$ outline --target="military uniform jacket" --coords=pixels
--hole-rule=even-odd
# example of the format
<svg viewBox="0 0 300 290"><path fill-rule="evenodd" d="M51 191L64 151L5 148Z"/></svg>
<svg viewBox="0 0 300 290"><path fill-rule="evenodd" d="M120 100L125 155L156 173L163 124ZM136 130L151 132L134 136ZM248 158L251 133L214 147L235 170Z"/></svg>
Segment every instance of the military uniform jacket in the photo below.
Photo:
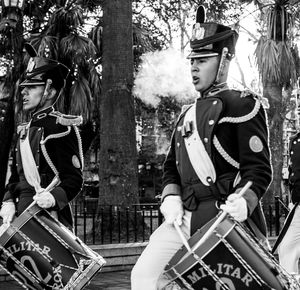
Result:
<svg viewBox="0 0 300 290"><path fill-rule="evenodd" d="M29 141L33 156L40 175L42 188L46 188L51 182L55 176L59 178L60 184L51 191L56 201L56 207L49 210L54 210L58 211L58 217L61 222L71 228L73 224L73 220L69 203L82 190L83 179L82 174L83 158L81 144L81 139L76 125L78 118L71 118L54 111L53 106L33 114L29 130ZM25 138L28 131L26 125L18 127L18 142L13 157L12 172L3 201L10 199L18 201L17 206L17 211L20 215L31 202L35 191L33 187L28 184L24 175L20 151L20 138Z"/></svg>
<svg viewBox="0 0 300 290"><path fill-rule="evenodd" d="M237 189L242 187L249 181L253 182L251 188L244 196L247 202L249 214L262 233L266 235L266 225L259 201L265 192L271 181L271 171L270 156L268 144L268 131L265 111L258 97L249 94L245 95L239 91L224 89L196 100L196 119L199 136L213 163L216 173L216 182L206 186L201 183L190 162L184 142L184 138L189 134L188 130L193 130L193 125L183 124L185 112L180 116L172 137L171 145L164 164L163 185L163 198L168 195L181 195L185 209L193 211L192 217L196 213L200 203L207 199L223 200ZM234 181L239 171L241 179L235 187ZM197 219L201 220L202 216L198 212Z"/></svg>
<svg viewBox="0 0 300 290"><path fill-rule="evenodd" d="M300 133L296 133L298 134L293 135L290 140L289 153L290 157L289 162L289 186L291 197L291 199L293 203L300 202Z"/></svg>

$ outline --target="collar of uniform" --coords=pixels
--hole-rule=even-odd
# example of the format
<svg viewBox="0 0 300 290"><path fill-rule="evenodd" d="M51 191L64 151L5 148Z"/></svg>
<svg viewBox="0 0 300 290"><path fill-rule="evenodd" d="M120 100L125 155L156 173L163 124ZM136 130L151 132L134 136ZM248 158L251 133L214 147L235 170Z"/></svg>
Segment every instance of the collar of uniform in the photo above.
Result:
<svg viewBox="0 0 300 290"><path fill-rule="evenodd" d="M32 115L32 122L34 122L44 118L49 115L49 113L53 112L54 110L55 109L51 106L49 107L48 107L37 112Z"/></svg>
<svg viewBox="0 0 300 290"><path fill-rule="evenodd" d="M228 85L225 81L224 83L219 84L211 86L211 87L202 94L201 94L199 98L204 98L214 96L221 92L222 91L228 90L229 88L228 89Z"/></svg>

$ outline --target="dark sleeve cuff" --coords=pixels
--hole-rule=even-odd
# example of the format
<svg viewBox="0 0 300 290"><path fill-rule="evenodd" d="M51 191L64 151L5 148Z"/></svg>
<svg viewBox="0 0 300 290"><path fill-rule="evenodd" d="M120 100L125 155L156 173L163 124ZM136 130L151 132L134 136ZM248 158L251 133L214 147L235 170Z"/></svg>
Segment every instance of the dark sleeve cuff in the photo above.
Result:
<svg viewBox="0 0 300 290"><path fill-rule="evenodd" d="M54 196L56 203L55 207L59 210L63 209L64 207L68 205L69 201L66 194L65 190L61 187L59 187L59 186L50 191L53 196Z"/></svg>
<svg viewBox="0 0 300 290"><path fill-rule="evenodd" d="M161 196L161 202L163 202L166 197L170 195L174 195L179 196L181 195L181 189L180 185L172 183L171 184L167 184L164 188Z"/></svg>
<svg viewBox="0 0 300 290"><path fill-rule="evenodd" d="M248 189L244 194L243 196L247 203L248 212L248 216L251 216L254 210L257 206L259 201L257 196L253 190L252 189Z"/></svg>

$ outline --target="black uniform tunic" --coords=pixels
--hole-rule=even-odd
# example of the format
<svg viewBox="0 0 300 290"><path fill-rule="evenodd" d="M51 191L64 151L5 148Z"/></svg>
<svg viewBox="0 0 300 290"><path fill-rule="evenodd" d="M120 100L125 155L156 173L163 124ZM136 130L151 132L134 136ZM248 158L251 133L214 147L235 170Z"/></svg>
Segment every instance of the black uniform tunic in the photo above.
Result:
<svg viewBox="0 0 300 290"><path fill-rule="evenodd" d="M189 133L183 123L185 114L188 109L180 116L172 137L170 149L164 164L163 186L164 186L163 196L180 194L185 208L192 211L191 230L192 234L217 214L218 210L215 205L217 201L225 200L227 196L243 186L249 181L253 182L251 188L244 196L247 202L249 216L263 233L266 234L266 225L259 201L265 192L271 181L271 171L270 156L268 144L268 131L265 111L258 97L224 88L217 91L210 92L205 96L196 100L196 119L198 132L202 142L213 163L216 173L216 182L209 181L210 186L205 186L198 177L189 159L185 145L184 140ZM239 171L241 179L235 187L234 180Z"/></svg>
<svg viewBox="0 0 300 290"><path fill-rule="evenodd" d="M76 134L74 124L77 118L70 118L54 111L53 106L33 114L29 130L29 141L33 156L40 175L42 188L46 188L51 182L55 176L59 177L61 183L51 191L56 201L56 206L48 210L58 210L58 219L65 225L71 229L73 225L73 219L69 202L81 191L83 182L82 171L82 153L80 136ZM27 182L24 174L20 152L20 138L25 138L28 133L26 126L22 126L18 131L19 137L13 158L12 172L3 201L11 199L17 202L17 215L20 215L31 203L35 194L34 188ZM45 149L43 152L40 142L45 142Z"/></svg>
<svg viewBox="0 0 300 290"><path fill-rule="evenodd" d="M291 199L293 203L300 202L300 133L296 133L298 134L293 135L290 140L290 148L289 152L290 156L289 165L289 186L291 195Z"/></svg>

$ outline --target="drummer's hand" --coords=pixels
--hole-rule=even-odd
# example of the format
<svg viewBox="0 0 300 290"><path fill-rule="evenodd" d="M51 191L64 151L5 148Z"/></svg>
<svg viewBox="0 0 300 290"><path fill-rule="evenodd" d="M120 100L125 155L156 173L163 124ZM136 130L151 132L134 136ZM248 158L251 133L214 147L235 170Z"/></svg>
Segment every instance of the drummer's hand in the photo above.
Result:
<svg viewBox="0 0 300 290"><path fill-rule="evenodd" d="M220 209L226 212L231 215L234 219L240 222L242 222L246 220L248 216L248 211L247 204L246 200L242 197L235 193L229 195L226 201L226 203L220 206Z"/></svg>
<svg viewBox="0 0 300 290"><path fill-rule="evenodd" d="M178 196L171 195L166 197L160 207L161 212L163 215L167 224L173 224L175 220L177 221L178 225L182 225L182 218L184 214L181 197L179 196Z"/></svg>
<svg viewBox="0 0 300 290"><path fill-rule="evenodd" d="M10 224L13 220L15 216L16 210L16 209L15 205L13 201L5 201L7 202L3 202L0 212L0 216L3 218L3 224Z"/></svg>
<svg viewBox="0 0 300 290"><path fill-rule="evenodd" d="M294 205L291 201L288 205L289 210L291 211L293 209Z"/></svg>
<svg viewBox="0 0 300 290"><path fill-rule="evenodd" d="M33 198L40 207L45 209L50 208L55 206L56 202L54 196L48 191L44 191L40 193L37 193Z"/></svg>

